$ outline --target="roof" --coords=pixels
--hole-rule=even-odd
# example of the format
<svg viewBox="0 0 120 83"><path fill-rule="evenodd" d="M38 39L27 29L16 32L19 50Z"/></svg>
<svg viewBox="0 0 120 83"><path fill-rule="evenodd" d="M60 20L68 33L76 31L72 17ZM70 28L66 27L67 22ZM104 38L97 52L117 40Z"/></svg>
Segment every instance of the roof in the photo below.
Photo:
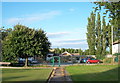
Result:
<svg viewBox="0 0 120 83"><path fill-rule="evenodd" d="M114 42L113 41L113 46L115 44L119 44L120 43L120 39L118 40Z"/></svg>
<svg viewBox="0 0 120 83"><path fill-rule="evenodd" d="M63 53L61 54L64 55L73 55L71 54L66 51Z"/></svg>

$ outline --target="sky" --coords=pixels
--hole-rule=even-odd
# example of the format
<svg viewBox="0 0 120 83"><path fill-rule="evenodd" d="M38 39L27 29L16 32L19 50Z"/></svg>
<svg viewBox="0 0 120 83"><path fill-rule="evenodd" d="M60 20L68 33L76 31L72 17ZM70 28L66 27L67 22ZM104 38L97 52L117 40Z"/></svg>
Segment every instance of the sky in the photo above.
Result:
<svg viewBox="0 0 120 83"><path fill-rule="evenodd" d="M44 30L45 31L48 38L52 45L52 48L80 48L83 50L88 49L86 34L87 30L87 19L93 9L91 8L95 6L95 4L88 2L2 2L2 26L4 26L6 28L12 28L17 24L19 23L23 25L27 26L31 28L40 29L40 28Z"/></svg>

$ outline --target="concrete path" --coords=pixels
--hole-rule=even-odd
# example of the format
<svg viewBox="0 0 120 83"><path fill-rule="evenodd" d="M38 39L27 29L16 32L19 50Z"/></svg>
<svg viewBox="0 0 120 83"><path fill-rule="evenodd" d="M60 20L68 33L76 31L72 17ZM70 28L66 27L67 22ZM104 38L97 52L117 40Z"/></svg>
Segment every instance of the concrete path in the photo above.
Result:
<svg viewBox="0 0 120 83"><path fill-rule="evenodd" d="M65 68L61 67L57 67L56 69L55 67L48 81L48 83L61 83L59 82L68 83L73 83L70 77L66 71Z"/></svg>

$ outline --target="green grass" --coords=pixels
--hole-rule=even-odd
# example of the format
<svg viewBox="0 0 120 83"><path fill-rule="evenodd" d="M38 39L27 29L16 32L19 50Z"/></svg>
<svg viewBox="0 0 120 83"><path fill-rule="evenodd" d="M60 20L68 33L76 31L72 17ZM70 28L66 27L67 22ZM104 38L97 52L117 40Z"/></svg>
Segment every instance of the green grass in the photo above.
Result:
<svg viewBox="0 0 120 83"><path fill-rule="evenodd" d="M70 66L66 67L66 69L69 73L71 77L74 82L79 81L118 81L118 66L116 65L80 65L78 66Z"/></svg>
<svg viewBox="0 0 120 83"><path fill-rule="evenodd" d="M2 69L2 81L10 81L8 82L13 81L46 81L49 75L50 75L51 69Z"/></svg>

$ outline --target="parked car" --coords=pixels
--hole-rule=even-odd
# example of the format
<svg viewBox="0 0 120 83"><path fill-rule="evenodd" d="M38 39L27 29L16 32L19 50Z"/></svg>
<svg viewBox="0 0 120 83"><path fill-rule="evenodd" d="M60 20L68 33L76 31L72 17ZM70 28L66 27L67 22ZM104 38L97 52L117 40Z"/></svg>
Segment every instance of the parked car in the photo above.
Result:
<svg viewBox="0 0 120 83"><path fill-rule="evenodd" d="M35 64L39 62L35 60L34 60L29 60L27 61L31 64ZM25 60L19 60L18 62L21 64L25 63Z"/></svg>
<svg viewBox="0 0 120 83"><path fill-rule="evenodd" d="M86 61L90 58L88 57L86 58L82 58L80 61L80 63L86 63Z"/></svg>
<svg viewBox="0 0 120 83"><path fill-rule="evenodd" d="M36 60L29 60L30 63L35 64L39 62Z"/></svg>
<svg viewBox="0 0 120 83"><path fill-rule="evenodd" d="M100 63L100 60L94 58L90 58L85 62L90 63Z"/></svg>

